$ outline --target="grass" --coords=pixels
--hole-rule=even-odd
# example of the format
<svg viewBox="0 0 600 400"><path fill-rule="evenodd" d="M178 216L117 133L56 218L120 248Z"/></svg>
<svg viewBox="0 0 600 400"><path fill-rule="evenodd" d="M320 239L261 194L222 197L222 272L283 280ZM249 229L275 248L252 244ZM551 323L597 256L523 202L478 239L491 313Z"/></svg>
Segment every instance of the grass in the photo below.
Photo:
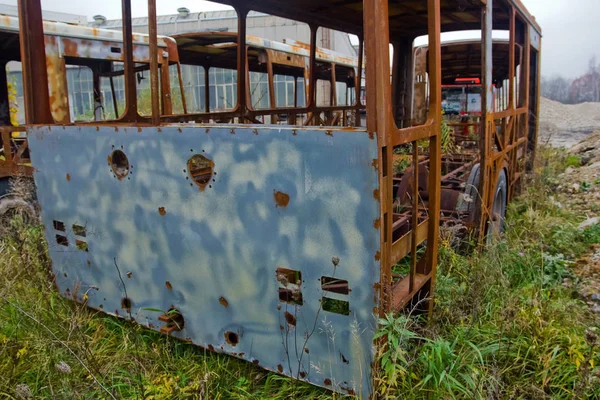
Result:
<svg viewBox="0 0 600 400"><path fill-rule="evenodd" d="M378 355L381 368L377 378L380 392L384 397L414 399L543 399L600 398L599 371L600 357L598 321L579 298L576 290L562 285L565 278L577 281L571 270L571 263L600 241L600 224L581 232L577 227L581 219L576 213L557 206L557 176L568 164L565 154L546 149L539 167L525 186L529 189L509 207L506 237L482 254L458 254L446 239L441 241L435 311L428 325L409 315L391 315L381 320L381 327L377 334L384 345ZM213 399L329 399L341 396L267 372L232 357L222 356L102 314L62 298L53 288L46 245L40 227L24 228L17 222L13 235L0 239L0 398L26 398L29 393L35 398L129 398L168 399L206 398Z"/></svg>

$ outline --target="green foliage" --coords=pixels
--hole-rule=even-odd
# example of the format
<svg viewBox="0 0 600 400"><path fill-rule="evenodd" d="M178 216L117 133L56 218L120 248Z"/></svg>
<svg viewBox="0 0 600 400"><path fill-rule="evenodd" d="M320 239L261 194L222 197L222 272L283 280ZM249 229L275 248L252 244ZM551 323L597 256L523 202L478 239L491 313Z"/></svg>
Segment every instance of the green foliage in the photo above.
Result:
<svg viewBox="0 0 600 400"><path fill-rule="evenodd" d="M572 167L576 167L576 168L581 166L581 157L577 155L573 155L571 154L566 156L564 166L565 164L565 168Z"/></svg>
<svg viewBox="0 0 600 400"><path fill-rule="evenodd" d="M600 398L600 349L595 330L599 322L571 288L563 285L564 278L576 280L571 268L576 260L588 250L591 244L600 243L600 223L581 231L578 226L583 217L558 205L562 200L554 189L560 173L564 171L565 154L556 150L542 148L539 152L543 157L537 165L536 172L525 184L527 191L510 205L506 221L507 231L503 239L483 253L462 255L450 247L450 240L441 240L434 313L428 326L418 325L406 315L388 316L387 321L399 321L396 336L409 339L395 342L388 335L393 329L381 322L380 335L387 345L378 356L383 367L379 376L380 392L407 399L477 399L494 398L545 399ZM390 360L397 359L395 368L389 367Z"/></svg>

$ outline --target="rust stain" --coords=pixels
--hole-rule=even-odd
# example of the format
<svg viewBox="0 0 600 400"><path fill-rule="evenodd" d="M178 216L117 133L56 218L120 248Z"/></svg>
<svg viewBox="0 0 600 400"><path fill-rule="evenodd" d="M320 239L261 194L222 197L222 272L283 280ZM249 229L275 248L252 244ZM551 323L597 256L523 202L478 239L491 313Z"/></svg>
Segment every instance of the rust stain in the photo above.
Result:
<svg viewBox="0 0 600 400"><path fill-rule="evenodd" d="M333 135L332 131L329 131L329 130L324 133L328 136L334 137L333 136Z"/></svg>
<svg viewBox="0 0 600 400"><path fill-rule="evenodd" d="M280 363L277 367L279 373L283 373L283 367Z"/></svg>
<svg viewBox="0 0 600 400"><path fill-rule="evenodd" d="M127 272L126 276L130 279L132 276L132 272Z"/></svg>
<svg viewBox="0 0 600 400"><path fill-rule="evenodd" d="M304 379L306 376L306 372L302 371L299 373L300 378Z"/></svg>
<svg viewBox="0 0 600 400"><path fill-rule="evenodd" d="M296 317L290 313L286 311L284 314L286 320L288 324L292 326L296 326Z"/></svg>
<svg viewBox="0 0 600 400"><path fill-rule="evenodd" d="M325 378L327 379L324 379L324 384L327 386L331 386L332 383L330 379L329 378Z"/></svg>
<svg viewBox="0 0 600 400"><path fill-rule="evenodd" d="M375 258L376 261L379 261L381 257L380 253L381 252L377 251L374 258Z"/></svg>
<svg viewBox="0 0 600 400"><path fill-rule="evenodd" d="M290 200L290 196L288 194L278 191L274 191L274 198L276 203L276 207L282 207L284 208L288 206Z"/></svg>
<svg viewBox="0 0 600 400"><path fill-rule="evenodd" d="M233 136L235 133L234 129L231 129L230 132Z"/></svg>
<svg viewBox="0 0 600 400"><path fill-rule="evenodd" d="M159 214L162 216L166 215L166 211L164 207L159 207L158 210Z"/></svg>
<svg viewBox="0 0 600 400"><path fill-rule="evenodd" d="M374 133L372 132L368 132L369 139L373 140L374 138Z"/></svg>
<svg viewBox="0 0 600 400"><path fill-rule="evenodd" d="M90 260L87 260L87 264L88 268L91 267L91 263Z"/></svg>
<svg viewBox="0 0 600 400"><path fill-rule="evenodd" d="M100 308L102 311L103 307L103 304L100 304L99 306L99 310Z"/></svg>
<svg viewBox="0 0 600 400"><path fill-rule="evenodd" d="M228 306L228 302L224 297L220 297L219 301L221 305L222 305L227 308Z"/></svg>
<svg viewBox="0 0 600 400"><path fill-rule="evenodd" d="M111 165L112 163L112 158L110 154L107 158L108 165Z"/></svg>
<svg viewBox="0 0 600 400"><path fill-rule="evenodd" d="M373 197L377 200L379 201L380 196L380 192L379 189L375 189L373 192Z"/></svg>
<svg viewBox="0 0 600 400"><path fill-rule="evenodd" d="M70 178L70 174L67 173L66 176L66 180L69 181L70 181L71 177Z"/></svg>
<svg viewBox="0 0 600 400"><path fill-rule="evenodd" d="M258 366L259 364L259 360L256 360L256 359L252 361L253 364Z"/></svg>
<svg viewBox="0 0 600 400"><path fill-rule="evenodd" d="M309 348L307 347L306 346L304 350L306 354L310 354Z"/></svg>
<svg viewBox="0 0 600 400"><path fill-rule="evenodd" d="M213 345L209 344L207 347L209 350L214 352L215 350Z"/></svg>
<svg viewBox="0 0 600 400"><path fill-rule="evenodd" d="M378 159L377 158L373 159L373 160L371 165L376 169L378 169L379 163L378 164Z"/></svg>
<svg viewBox="0 0 600 400"><path fill-rule="evenodd" d="M294 136L297 136L297 131L294 129L292 132L293 137Z"/></svg>
<svg viewBox="0 0 600 400"><path fill-rule="evenodd" d="M209 128L206 128L205 133L208 134L209 134L210 130Z"/></svg>
<svg viewBox="0 0 600 400"><path fill-rule="evenodd" d="M381 225L381 221L379 217L378 219L375 220L373 225L375 229L379 229Z"/></svg>
<svg viewBox="0 0 600 400"><path fill-rule="evenodd" d="M138 132L142 132L142 128L140 127L136 128L138 129Z"/></svg>
<svg viewBox="0 0 600 400"><path fill-rule="evenodd" d="M172 290L172 284L168 281L166 281L165 283L165 287L166 286L168 290Z"/></svg>
<svg viewBox="0 0 600 400"><path fill-rule="evenodd" d="M115 132L119 132L119 128L117 127L115 127Z"/></svg>
<svg viewBox="0 0 600 400"><path fill-rule="evenodd" d="M253 133L256 135L258 135L258 130L257 129L253 129Z"/></svg>

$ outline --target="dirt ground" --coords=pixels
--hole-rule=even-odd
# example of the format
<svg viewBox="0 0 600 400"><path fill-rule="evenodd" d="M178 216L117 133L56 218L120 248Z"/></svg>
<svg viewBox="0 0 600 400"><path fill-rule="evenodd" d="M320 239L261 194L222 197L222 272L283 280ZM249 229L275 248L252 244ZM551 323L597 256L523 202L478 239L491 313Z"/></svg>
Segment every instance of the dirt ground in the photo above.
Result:
<svg viewBox="0 0 600 400"><path fill-rule="evenodd" d="M562 147L569 148L583 140L589 135L596 130L600 130L600 103L585 103L574 105L566 105L542 97L540 105L540 133L539 142L551 144L556 147Z"/></svg>
<svg viewBox="0 0 600 400"><path fill-rule="evenodd" d="M600 223L600 129L589 135L583 140L570 149L569 153L580 158L582 165L578 167L568 167L560 177L563 183L558 186L557 190L566 194L562 207L575 211L587 219L578 227L582 229ZM600 314L600 246L596 246L591 253L577 261L574 267L581 295L594 312ZM567 280L566 285L570 285L573 283Z"/></svg>

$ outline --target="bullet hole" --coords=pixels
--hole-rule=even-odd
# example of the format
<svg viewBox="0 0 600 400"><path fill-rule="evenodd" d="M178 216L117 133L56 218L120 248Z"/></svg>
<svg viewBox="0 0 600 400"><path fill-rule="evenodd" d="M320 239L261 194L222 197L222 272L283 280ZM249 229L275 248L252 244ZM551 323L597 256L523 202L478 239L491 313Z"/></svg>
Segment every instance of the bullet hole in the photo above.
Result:
<svg viewBox="0 0 600 400"><path fill-rule="evenodd" d="M278 191L274 191L274 198L276 203L276 207L280 207L284 208L288 206L290 200L290 196L288 194Z"/></svg>
<svg viewBox="0 0 600 400"><path fill-rule="evenodd" d="M286 311L284 314L286 320L288 324L292 326L296 326L296 317L290 313Z"/></svg>
<svg viewBox="0 0 600 400"><path fill-rule="evenodd" d="M159 207L158 210L159 214L162 216L166 215L166 211L164 207Z"/></svg>
<svg viewBox="0 0 600 400"><path fill-rule="evenodd" d="M71 177L70 178L70 174L67 173L66 176L66 180L69 181L70 181Z"/></svg>
<svg viewBox="0 0 600 400"><path fill-rule="evenodd" d="M306 348L304 350L306 354L309 354L310 352L308 347L304 347Z"/></svg>
<svg viewBox="0 0 600 400"><path fill-rule="evenodd" d="M220 297L219 301L221 305L227 308L228 306L228 302L224 297Z"/></svg>
<svg viewBox="0 0 600 400"><path fill-rule="evenodd" d="M306 376L307 375L306 372L302 371L299 373L300 378L304 379Z"/></svg>
<svg viewBox="0 0 600 400"><path fill-rule="evenodd" d="M165 284L166 288L170 290L172 290L172 284L168 281L166 281Z"/></svg>
<svg viewBox="0 0 600 400"><path fill-rule="evenodd" d="M346 359L344 355L340 352L340 356L343 363L348 364L349 364L349 360Z"/></svg>
<svg viewBox="0 0 600 400"><path fill-rule="evenodd" d="M129 280L132 276L132 272L131 271L126 273L128 279L129 277Z"/></svg>
<svg viewBox="0 0 600 400"><path fill-rule="evenodd" d="M114 150L110 156L110 165L115 177L116 177L120 180L124 179L128 175L130 171L130 166L129 161L127 157L123 151L119 150ZM123 146L120 147L123 148Z"/></svg>
<svg viewBox="0 0 600 400"><path fill-rule="evenodd" d="M214 165L213 161L202 155L198 154L194 154L193 156L189 158L187 164L187 168L189 175L195 184L203 190L209 182L212 177Z"/></svg>
<svg viewBox="0 0 600 400"><path fill-rule="evenodd" d="M239 342L239 338L237 333L231 332L230 333L229 331L224 334L226 342L232 346L236 346Z"/></svg>
<svg viewBox="0 0 600 400"><path fill-rule="evenodd" d="M327 379L324 379L324 385L329 386L331 386L332 383L330 379L329 378L325 378Z"/></svg>
<svg viewBox="0 0 600 400"><path fill-rule="evenodd" d="M121 308L127 311L130 311L132 306L132 301L128 298L124 297L126 298L122 298L121 303Z"/></svg>

